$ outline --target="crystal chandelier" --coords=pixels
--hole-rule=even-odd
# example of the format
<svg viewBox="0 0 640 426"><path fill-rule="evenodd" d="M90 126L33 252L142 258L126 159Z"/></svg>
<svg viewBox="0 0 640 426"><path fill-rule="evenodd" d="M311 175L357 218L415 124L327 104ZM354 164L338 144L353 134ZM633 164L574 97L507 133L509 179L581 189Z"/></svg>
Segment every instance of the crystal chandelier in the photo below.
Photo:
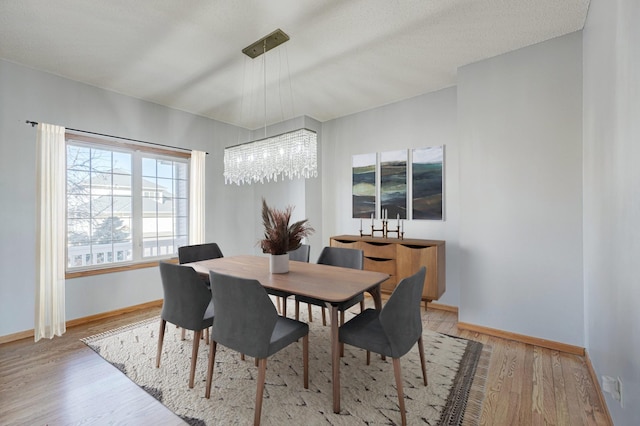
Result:
<svg viewBox="0 0 640 426"><path fill-rule="evenodd" d="M290 179L317 177L317 137L316 132L305 128L300 129L250 142L225 148L224 153L224 172L225 184L233 183L237 185L277 181L286 177ZM279 29L242 50L244 54L252 58L259 56L290 39L283 31ZM266 59L265 61L264 72L265 84L265 137L266 135Z"/></svg>
<svg viewBox="0 0 640 426"><path fill-rule="evenodd" d="M224 157L224 171L225 183L248 184L267 181L277 181L280 175L283 180L286 176L290 179L317 177L317 134L305 128L248 143L225 148Z"/></svg>

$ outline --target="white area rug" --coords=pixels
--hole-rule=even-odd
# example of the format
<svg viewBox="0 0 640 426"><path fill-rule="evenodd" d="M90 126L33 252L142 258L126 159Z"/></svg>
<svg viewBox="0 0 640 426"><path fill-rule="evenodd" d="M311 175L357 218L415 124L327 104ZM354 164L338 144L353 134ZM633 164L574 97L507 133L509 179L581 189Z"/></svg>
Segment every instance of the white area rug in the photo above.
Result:
<svg viewBox="0 0 640 426"><path fill-rule="evenodd" d="M159 317L83 339L86 344L191 425L250 424L253 420L257 371L253 359L241 360L239 354L218 345L211 398L204 399L207 362L209 347L201 342L197 363L195 388L187 388L192 344L192 333L187 333L187 340L180 341L180 330L168 323L164 341L160 368L155 368ZM371 364L366 366L366 352L346 345L341 367L341 413L335 414L332 409L331 360L330 353L330 326L322 326L320 312L317 307L310 325L309 389L304 389L302 381L302 342L293 344L268 359L261 425L357 425L400 424L400 416L391 359L384 361L377 355L371 354ZM425 329L423 333L429 386L423 387L417 344L401 361L408 424L446 425L477 424L480 416L490 351L480 343L436 333Z"/></svg>

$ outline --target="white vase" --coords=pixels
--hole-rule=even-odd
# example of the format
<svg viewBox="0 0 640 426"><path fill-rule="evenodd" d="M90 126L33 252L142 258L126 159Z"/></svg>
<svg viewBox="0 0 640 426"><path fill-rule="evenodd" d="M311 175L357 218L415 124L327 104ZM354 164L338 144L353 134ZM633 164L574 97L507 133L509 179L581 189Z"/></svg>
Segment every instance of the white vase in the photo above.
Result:
<svg viewBox="0 0 640 426"><path fill-rule="evenodd" d="M289 273L289 253L279 255L270 255L270 272L276 274Z"/></svg>

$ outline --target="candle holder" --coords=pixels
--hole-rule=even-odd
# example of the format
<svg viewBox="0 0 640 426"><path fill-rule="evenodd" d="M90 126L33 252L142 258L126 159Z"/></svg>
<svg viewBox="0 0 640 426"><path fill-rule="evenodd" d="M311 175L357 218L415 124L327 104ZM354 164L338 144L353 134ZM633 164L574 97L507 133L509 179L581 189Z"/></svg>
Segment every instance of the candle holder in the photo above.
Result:
<svg viewBox="0 0 640 426"><path fill-rule="evenodd" d="M389 221L386 219L382 219L382 224L381 228L376 228L374 219L372 219L371 229L371 233L367 234L363 232L361 222L359 233L361 237L368 237L366 236L375 237L377 233L381 233L381 238L389 238L389 234L396 234L398 239L404 239L403 225L401 229L400 224L396 225L396 229L389 229Z"/></svg>
<svg viewBox="0 0 640 426"><path fill-rule="evenodd" d="M404 234L403 230L402 232L399 225L398 225L395 230L391 229L386 229L386 233L385 237L389 238L388 237L388 234L396 234L398 239L403 239Z"/></svg>
<svg viewBox="0 0 640 426"><path fill-rule="evenodd" d="M375 228L375 225L372 225L371 228L371 236L374 237L376 232L380 232L382 233L382 237L386 237L386 220L383 220L382 223L382 228Z"/></svg>

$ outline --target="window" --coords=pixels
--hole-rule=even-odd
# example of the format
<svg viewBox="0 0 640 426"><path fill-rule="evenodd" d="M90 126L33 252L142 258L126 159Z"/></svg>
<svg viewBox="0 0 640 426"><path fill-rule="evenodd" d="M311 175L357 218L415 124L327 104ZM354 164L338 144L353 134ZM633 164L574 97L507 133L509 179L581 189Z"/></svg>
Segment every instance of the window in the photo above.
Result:
<svg viewBox="0 0 640 426"><path fill-rule="evenodd" d="M121 264L141 262L176 255L178 247L188 243L188 231L189 155L167 150L151 149L71 134L67 134L67 270L72 271L117 266Z"/></svg>

